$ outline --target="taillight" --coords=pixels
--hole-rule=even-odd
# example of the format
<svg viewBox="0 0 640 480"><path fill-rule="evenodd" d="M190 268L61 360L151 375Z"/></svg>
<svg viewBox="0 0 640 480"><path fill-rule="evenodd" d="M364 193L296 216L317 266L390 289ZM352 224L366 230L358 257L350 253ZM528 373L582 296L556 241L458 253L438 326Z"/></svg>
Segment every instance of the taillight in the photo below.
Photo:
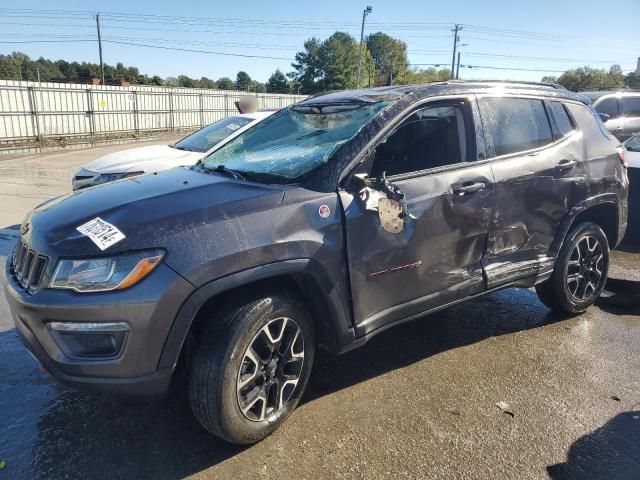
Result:
<svg viewBox="0 0 640 480"><path fill-rule="evenodd" d="M619 159L621 163L624 168L627 168L628 166L626 158L626 148L621 145L615 148L618 154Z"/></svg>

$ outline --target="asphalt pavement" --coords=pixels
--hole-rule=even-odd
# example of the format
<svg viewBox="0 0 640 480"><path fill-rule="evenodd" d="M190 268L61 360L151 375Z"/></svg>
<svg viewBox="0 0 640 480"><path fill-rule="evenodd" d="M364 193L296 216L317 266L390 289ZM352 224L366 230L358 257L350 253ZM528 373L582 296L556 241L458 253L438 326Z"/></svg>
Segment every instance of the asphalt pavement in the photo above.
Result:
<svg viewBox="0 0 640 480"><path fill-rule="evenodd" d="M4 296L0 297L0 460L5 462L0 479L117 478L121 479L234 478L313 479L317 478L538 479L606 479L625 480L640 479L640 307L600 304L579 317L567 318L551 314L530 289L512 289L494 293L382 333L364 347L339 357L319 355L307 393L299 407L281 429L258 445L237 448L211 436L196 423L189 410L182 385L176 383L168 400L154 404L124 406L94 398L59 385L46 373L42 373L17 338ZM17 227L25 212L44 199L70 190L70 172L112 146L95 149L0 161L0 264L4 263L18 235ZM637 279L640 263L639 249L626 247L614 255L612 270L619 279Z"/></svg>

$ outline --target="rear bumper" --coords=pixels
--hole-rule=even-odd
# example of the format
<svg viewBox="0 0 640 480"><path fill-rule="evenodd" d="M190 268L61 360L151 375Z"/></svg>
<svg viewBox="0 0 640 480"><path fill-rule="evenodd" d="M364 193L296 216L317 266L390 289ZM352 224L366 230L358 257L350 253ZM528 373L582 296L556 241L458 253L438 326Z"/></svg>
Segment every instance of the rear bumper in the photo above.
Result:
<svg viewBox="0 0 640 480"><path fill-rule="evenodd" d="M12 276L7 265L4 274L4 289L18 334L27 348L48 372L60 381L77 389L116 399L149 398L160 396L165 393L171 380L175 365L159 369L158 364L178 309L194 288L166 265L161 264L150 276L132 288L118 292L79 294L71 291L44 289L32 295L24 291ZM82 322L105 323L115 321L128 323L129 329L125 342L117 355L110 357L97 357L83 358L70 354L51 331L50 322Z"/></svg>

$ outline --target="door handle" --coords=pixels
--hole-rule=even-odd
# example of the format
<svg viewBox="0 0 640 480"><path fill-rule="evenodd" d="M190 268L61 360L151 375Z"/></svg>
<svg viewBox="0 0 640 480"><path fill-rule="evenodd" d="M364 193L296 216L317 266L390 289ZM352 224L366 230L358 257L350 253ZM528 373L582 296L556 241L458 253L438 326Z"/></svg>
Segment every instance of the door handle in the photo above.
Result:
<svg viewBox="0 0 640 480"><path fill-rule="evenodd" d="M486 188L486 182L468 182L453 187L452 190L455 195L462 196L466 194L477 192L482 190Z"/></svg>
<svg viewBox="0 0 640 480"><path fill-rule="evenodd" d="M564 171L564 170L568 170L572 169L577 165L577 161L573 160L562 160L556 165L556 169Z"/></svg>

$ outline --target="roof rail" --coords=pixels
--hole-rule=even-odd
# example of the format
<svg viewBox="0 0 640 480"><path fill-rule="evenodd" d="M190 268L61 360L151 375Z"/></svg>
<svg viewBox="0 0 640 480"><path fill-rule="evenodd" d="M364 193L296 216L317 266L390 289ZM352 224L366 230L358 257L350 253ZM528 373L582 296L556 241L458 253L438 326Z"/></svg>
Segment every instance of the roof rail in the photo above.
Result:
<svg viewBox="0 0 640 480"><path fill-rule="evenodd" d="M529 81L507 80L450 80L444 83L452 82L453 83L457 82L462 83L504 83L512 85L520 85L533 86L544 87L559 90L568 90L563 86L557 83L537 82Z"/></svg>

